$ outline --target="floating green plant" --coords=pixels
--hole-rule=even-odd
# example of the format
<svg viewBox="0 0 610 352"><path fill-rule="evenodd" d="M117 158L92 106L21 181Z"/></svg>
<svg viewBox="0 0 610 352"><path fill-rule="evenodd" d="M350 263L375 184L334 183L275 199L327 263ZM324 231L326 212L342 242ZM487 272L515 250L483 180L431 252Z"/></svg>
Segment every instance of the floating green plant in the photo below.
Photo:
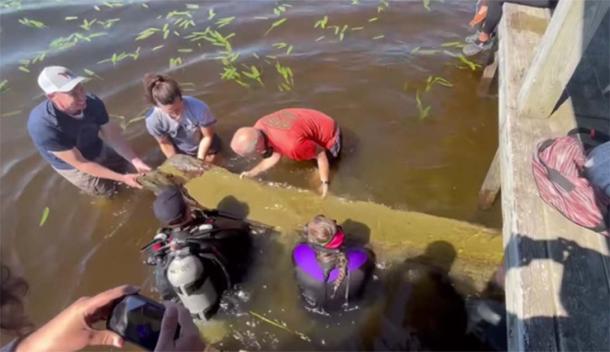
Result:
<svg viewBox="0 0 610 352"><path fill-rule="evenodd" d="M468 59L462 55L459 55L458 58L460 61L462 63L472 70L473 71L475 71L478 70L476 69L481 67L482 66Z"/></svg>
<svg viewBox="0 0 610 352"><path fill-rule="evenodd" d="M266 323L278 328L295 335L299 337L301 339L307 342L311 342L310 338L304 334L300 332L291 330L292 329L287 328L285 323L280 323L278 322L265 317L264 316L253 311L249 311L249 315L250 314L256 318Z"/></svg>
<svg viewBox="0 0 610 352"><path fill-rule="evenodd" d="M216 15L216 13L215 13L213 8L210 8L208 11L208 20L212 20Z"/></svg>
<svg viewBox="0 0 610 352"><path fill-rule="evenodd" d="M148 9L149 7L148 3L144 2L141 4L142 7Z"/></svg>
<svg viewBox="0 0 610 352"><path fill-rule="evenodd" d="M112 18L114 19L102 20L98 20L97 23L103 26L103 28L108 29L112 27L116 22L120 21L120 18Z"/></svg>
<svg viewBox="0 0 610 352"><path fill-rule="evenodd" d="M279 61L276 61L275 66L276 70L284 80L284 82L280 83L278 87L280 91L287 91L291 90L294 86L294 78L293 73L290 67L285 66L281 65Z"/></svg>
<svg viewBox="0 0 610 352"><path fill-rule="evenodd" d="M372 38L374 40L378 40L384 38L384 37L383 33L382 35L378 35Z"/></svg>
<svg viewBox="0 0 610 352"><path fill-rule="evenodd" d="M418 111L420 120L424 119L429 116L430 110L431 110L431 106L424 106L420 96L420 91L418 88L416 91L416 104Z"/></svg>
<svg viewBox="0 0 610 352"><path fill-rule="evenodd" d="M385 11L388 7L389 9L389 4L388 0L380 0L379 3L380 3L377 8L377 12L379 13Z"/></svg>
<svg viewBox="0 0 610 352"><path fill-rule="evenodd" d="M161 31L161 29L153 27L151 27L142 31L137 35L135 39L136 41L143 40L155 34L156 33Z"/></svg>
<svg viewBox="0 0 610 352"><path fill-rule="evenodd" d="M345 33L345 32L348 28L348 25L344 25L341 29L339 33L339 40L342 41L343 41Z"/></svg>
<svg viewBox="0 0 610 352"><path fill-rule="evenodd" d="M124 4L120 1L107 1L103 3L103 5L109 8L115 8L124 6Z"/></svg>
<svg viewBox="0 0 610 352"><path fill-rule="evenodd" d="M169 66L170 68L174 68L174 67L182 65L183 62L181 57L178 57L174 58L170 58L169 61Z"/></svg>
<svg viewBox="0 0 610 352"><path fill-rule="evenodd" d="M228 17L222 18L216 21L215 23L217 24L218 28L221 28L231 23L235 18L234 16L232 17Z"/></svg>
<svg viewBox="0 0 610 352"><path fill-rule="evenodd" d="M328 16L324 16L323 18L315 22L317 23L314 24L314 28L318 28L325 29L328 22Z"/></svg>
<svg viewBox="0 0 610 352"><path fill-rule="evenodd" d="M449 88L453 87L453 84L446 79L440 76L428 76L426 82L425 92L428 92L432 87L435 84L441 85L441 86Z"/></svg>
<svg viewBox="0 0 610 352"><path fill-rule="evenodd" d="M46 28L47 27L43 22L31 19L29 19L25 17L19 19L19 23L26 26L33 28L40 29Z"/></svg>
<svg viewBox="0 0 610 352"><path fill-rule="evenodd" d="M94 18L93 20L89 21L87 19L83 19L83 22L80 27L81 28L86 31L89 31L91 28L93 24L97 22L97 19Z"/></svg>
<svg viewBox="0 0 610 352"><path fill-rule="evenodd" d="M28 73L30 73L30 70L25 66L19 66L18 69L23 72Z"/></svg>
<svg viewBox="0 0 610 352"><path fill-rule="evenodd" d="M21 8L22 4L21 0L8 0L0 2L0 8L5 9L14 9L16 10Z"/></svg>
<svg viewBox="0 0 610 352"><path fill-rule="evenodd" d="M276 21L274 21L267 31L266 31L264 35L266 35L272 30L280 26L287 21L287 18L283 18Z"/></svg>
<svg viewBox="0 0 610 352"><path fill-rule="evenodd" d="M364 29L364 27L362 26L358 26L360 27L353 27L349 30L354 31L360 31Z"/></svg>
<svg viewBox="0 0 610 352"><path fill-rule="evenodd" d="M265 85L264 84L261 77L261 73L257 67L253 65L252 65L248 68L251 70L247 71L241 71L241 74L259 83L261 87ZM244 65L243 66L247 68L249 67L245 65Z"/></svg>
<svg viewBox="0 0 610 352"><path fill-rule="evenodd" d="M181 48L177 50L179 53L190 53L194 50L191 48Z"/></svg>
<svg viewBox="0 0 610 352"><path fill-rule="evenodd" d="M378 21L378 17L371 17L373 18L369 18L368 21L370 23Z"/></svg>
<svg viewBox="0 0 610 352"><path fill-rule="evenodd" d="M431 0L422 0L422 3L424 7L427 11L431 11L430 4Z"/></svg>
<svg viewBox="0 0 610 352"><path fill-rule="evenodd" d="M186 4L186 8L190 10L195 10L199 9L199 5L197 4Z"/></svg>
<svg viewBox="0 0 610 352"><path fill-rule="evenodd" d="M324 35L323 35L315 39L316 42L318 42L326 38L325 37Z"/></svg>
<svg viewBox="0 0 610 352"><path fill-rule="evenodd" d="M15 111L5 112L7 113L2 113L0 116L4 118L9 117L16 116L21 114L24 112L21 110L13 110Z"/></svg>
<svg viewBox="0 0 610 352"><path fill-rule="evenodd" d="M154 51L158 50L164 47L166 45L159 45L154 47L153 46L152 51Z"/></svg>
<svg viewBox="0 0 610 352"><path fill-rule="evenodd" d="M360 0L351 0L351 4L354 5L358 5L360 2Z"/></svg>
<svg viewBox="0 0 610 352"><path fill-rule="evenodd" d="M73 21L78 19L78 16L66 16L65 19L65 21Z"/></svg>
<svg viewBox="0 0 610 352"><path fill-rule="evenodd" d="M7 91L8 89L8 80L5 79L0 82L0 93L3 93Z"/></svg>
<svg viewBox="0 0 610 352"><path fill-rule="evenodd" d="M130 58L135 61L139 58L141 48L139 46L135 51L130 53L124 51L120 53L113 53L113 54L110 58L102 60L98 62L99 64L108 62L112 62L113 65L115 65L119 62L125 59Z"/></svg>
<svg viewBox="0 0 610 352"><path fill-rule="evenodd" d="M45 207L42 214L39 224L39 227L42 227L46 222L48 218L50 211L49 207Z"/></svg>
<svg viewBox="0 0 610 352"><path fill-rule="evenodd" d="M102 80L104 79L93 71L89 69L85 68L84 70L83 68L83 72L90 77L94 77L99 79Z"/></svg>
<svg viewBox="0 0 610 352"><path fill-rule="evenodd" d="M446 42L441 44L441 47L446 48L461 48L465 46L465 43L461 41L453 41L451 42Z"/></svg>
<svg viewBox="0 0 610 352"><path fill-rule="evenodd" d="M277 16L279 16L286 12L287 8L292 7L292 5L288 4L281 4L283 5L279 5L273 9L273 13Z"/></svg>

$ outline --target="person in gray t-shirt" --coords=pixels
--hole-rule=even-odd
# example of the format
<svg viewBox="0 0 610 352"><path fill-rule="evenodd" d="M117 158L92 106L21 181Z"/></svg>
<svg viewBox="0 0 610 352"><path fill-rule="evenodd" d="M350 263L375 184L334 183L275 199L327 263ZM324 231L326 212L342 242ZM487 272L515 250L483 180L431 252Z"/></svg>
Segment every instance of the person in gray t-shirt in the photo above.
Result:
<svg viewBox="0 0 610 352"><path fill-rule="evenodd" d="M205 103L198 99L188 96L183 96L177 82L168 76L153 74L147 74L144 79L145 93L147 100L155 106L146 114L146 126L148 131L157 141L163 154L168 158L178 153L194 156L207 162L213 162L219 150L220 142L213 129L216 120Z"/></svg>

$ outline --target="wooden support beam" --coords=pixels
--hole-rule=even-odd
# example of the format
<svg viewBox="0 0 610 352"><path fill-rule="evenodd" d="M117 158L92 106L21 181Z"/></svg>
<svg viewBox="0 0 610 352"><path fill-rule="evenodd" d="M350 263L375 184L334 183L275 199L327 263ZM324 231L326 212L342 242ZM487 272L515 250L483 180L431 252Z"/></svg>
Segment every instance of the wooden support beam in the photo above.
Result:
<svg viewBox="0 0 610 352"><path fill-rule="evenodd" d="M498 64L497 56L495 53L493 56L493 61L486 66L483 71L479 84L477 88L477 95L484 98L492 96L490 91L492 83L496 75Z"/></svg>
<svg viewBox="0 0 610 352"><path fill-rule="evenodd" d="M529 117L546 118L550 116L568 82L572 76L585 50L610 7L610 1L604 0L571 0L567 1L559 1L550 23L542 39L541 44L524 79L518 98L518 105L519 113Z"/></svg>
<svg viewBox="0 0 610 352"><path fill-rule="evenodd" d="M480 209L485 210L489 209L494 203L497 197L498 192L500 191L501 181L500 167L499 150L496 150L496 152L481 188L479 195L479 200L478 205Z"/></svg>

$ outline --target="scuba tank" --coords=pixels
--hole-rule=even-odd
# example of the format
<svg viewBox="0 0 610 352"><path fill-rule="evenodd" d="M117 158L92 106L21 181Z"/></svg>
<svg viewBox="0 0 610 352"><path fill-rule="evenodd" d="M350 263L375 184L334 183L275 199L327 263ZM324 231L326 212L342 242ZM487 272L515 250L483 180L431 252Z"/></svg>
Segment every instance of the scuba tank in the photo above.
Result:
<svg viewBox="0 0 610 352"><path fill-rule="evenodd" d="M194 318L208 320L220 306L220 299L224 291L232 286L233 282L239 279L244 269L241 264L245 264L250 244L248 223L213 212L199 211L196 223L185 228L162 229L151 242L140 249L146 256L145 263L155 267L155 286L164 299L179 299Z"/></svg>
<svg viewBox="0 0 610 352"><path fill-rule="evenodd" d="M167 270L167 278L180 300L190 313L195 317L202 320L207 320L210 312L218 301L219 295L211 279L210 273L206 271L200 258L195 255L191 254L189 248L185 247L177 251L169 263Z"/></svg>

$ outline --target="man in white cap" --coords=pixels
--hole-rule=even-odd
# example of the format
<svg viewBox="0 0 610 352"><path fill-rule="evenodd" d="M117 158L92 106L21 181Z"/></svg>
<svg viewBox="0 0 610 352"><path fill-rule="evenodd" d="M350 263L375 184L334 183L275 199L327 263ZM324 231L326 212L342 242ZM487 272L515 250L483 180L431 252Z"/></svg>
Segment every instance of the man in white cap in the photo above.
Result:
<svg viewBox="0 0 610 352"><path fill-rule="evenodd" d="M104 104L99 98L86 92L82 84L85 78L76 75L67 68L59 66L44 67L38 78L39 87L45 92L47 99L34 108L30 114L27 126L29 134L42 157L63 177L88 194L102 196L111 196L116 190L117 183L122 183L134 188L142 188L136 180L138 173L127 173L129 169L140 173L150 171L150 167L137 156L124 138L118 126L109 121L109 117Z"/></svg>

